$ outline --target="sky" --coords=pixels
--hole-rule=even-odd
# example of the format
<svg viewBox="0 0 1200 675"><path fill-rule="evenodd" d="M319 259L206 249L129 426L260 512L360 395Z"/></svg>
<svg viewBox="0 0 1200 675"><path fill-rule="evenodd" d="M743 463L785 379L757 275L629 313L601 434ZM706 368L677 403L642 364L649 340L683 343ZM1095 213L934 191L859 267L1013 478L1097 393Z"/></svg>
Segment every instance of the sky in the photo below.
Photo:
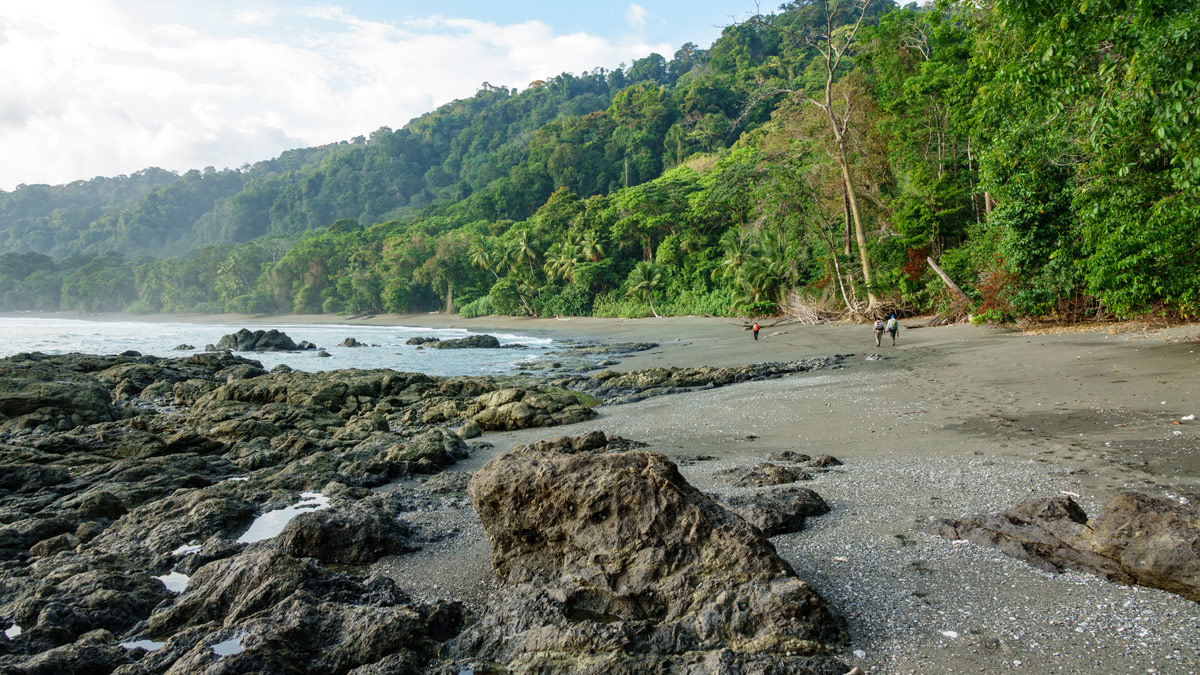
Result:
<svg viewBox="0 0 1200 675"><path fill-rule="evenodd" d="M562 72L580 73L599 67L611 69L657 51L668 59L687 41L707 49L723 27L754 12L753 0L646 0L612 3L518 0L420 2L364 0L311 4L266 0L260 2L156 0L1 0L0 5L0 154L0 190L13 190L18 184L58 183L130 173L152 166L175 170L236 167L275 156L287 149L347 140L385 126L395 129L444 103L473 95L483 82L519 88Z"/></svg>

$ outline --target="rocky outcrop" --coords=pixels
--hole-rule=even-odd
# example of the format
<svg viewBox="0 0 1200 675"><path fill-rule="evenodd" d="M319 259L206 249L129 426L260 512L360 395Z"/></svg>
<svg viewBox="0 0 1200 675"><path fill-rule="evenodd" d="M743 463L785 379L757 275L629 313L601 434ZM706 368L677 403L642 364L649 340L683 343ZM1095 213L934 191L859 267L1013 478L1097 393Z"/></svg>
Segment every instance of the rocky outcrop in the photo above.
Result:
<svg viewBox="0 0 1200 675"><path fill-rule="evenodd" d="M362 347L367 347L368 345L364 343L358 341L353 337L348 337L341 342L338 346L345 347L355 348Z"/></svg>
<svg viewBox="0 0 1200 675"><path fill-rule="evenodd" d="M1068 496L1037 499L1022 503L1002 513L959 519L938 519L929 528L930 533L954 540L964 540L994 548L1048 571L1082 570L1119 583L1141 585L1164 590L1200 602L1200 512L1174 502L1133 492L1124 492L1116 495L1106 504L1098 517L1092 519Z"/></svg>
<svg viewBox="0 0 1200 675"><path fill-rule="evenodd" d="M251 331L244 328L232 334L223 336L216 345L216 350L228 350L248 352L292 351L298 351L302 348L284 333L276 329Z"/></svg>
<svg viewBox="0 0 1200 675"><path fill-rule="evenodd" d="M451 656L482 658L516 671L671 672L723 661L731 672L765 661L777 672L846 672L819 656L837 649L845 638L842 622L777 554L761 532L689 485L666 457L645 451L597 452L593 437L566 451L523 448L491 460L474 475L467 490L488 535L494 569L506 588L492 599L482 617L452 644Z"/></svg>

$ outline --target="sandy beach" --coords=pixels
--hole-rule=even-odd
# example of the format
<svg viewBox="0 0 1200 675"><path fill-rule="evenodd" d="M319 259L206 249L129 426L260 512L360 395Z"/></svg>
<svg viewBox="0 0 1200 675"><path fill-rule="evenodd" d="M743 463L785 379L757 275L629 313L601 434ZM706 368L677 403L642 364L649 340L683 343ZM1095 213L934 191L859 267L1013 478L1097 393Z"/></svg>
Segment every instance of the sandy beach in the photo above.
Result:
<svg viewBox="0 0 1200 675"><path fill-rule="evenodd" d="M1071 493L1092 514L1116 491L1128 489L1200 504L1200 422L1174 423L1200 410L1200 350L1196 326L1117 332L1114 327L1036 335L967 326L902 329L896 346L875 349L869 326L789 326L765 327L758 342L731 320L673 319L536 321L503 319L455 320L457 327L661 342L660 348L626 359L615 369L634 370L657 366L725 365L853 352L844 369L600 408L600 418L577 426L485 435L496 447L455 468L466 472L515 444L595 429L642 441L674 459L710 454L712 461L680 464L685 478L708 492L739 493L716 473L783 450L838 456L845 464L809 483L834 509L802 532L773 539L781 554L848 618L853 644L845 660L872 673L1022 672L1037 673L1188 673L1200 670L1200 605L1162 591L1112 584L1082 573L1048 574L993 550L933 537L921 532L932 518L1000 511L1030 497ZM423 574L453 566L456 573L425 593L476 593L490 584L488 549L472 513L455 515L464 533L443 549L420 552L400 575L412 584ZM867 362L873 352L888 358Z"/></svg>
<svg viewBox="0 0 1200 675"><path fill-rule="evenodd" d="M564 427L487 434L481 439L494 445L451 468L466 473L514 445L597 429L639 441L679 462L684 477L705 491L728 495L742 492L718 474L722 469L749 464L782 450L837 456L844 464L805 483L828 502L833 512L810 520L806 530L772 540L781 554L848 620L852 643L842 659L871 673L1024 672L1035 673L1188 673L1200 671L1200 605L1163 591L1114 584L1080 573L1050 574L986 548L924 534L930 520L1004 510L1027 498L1070 493L1091 514L1120 489L1200 505L1200 422L1181 419L1200 412L1200 328L1194 325L1138 330L1113 326L1033 334L970 326L925 328L920 320L904 321L896 346L875 347L869 326L765 325L757 342L737 321L705 318L541 320L493 317L469 320L441 315L345 317L144 317L148 320L232 323L250 326L309 323L451 327L555 337L658 342L660 347L622 359L616 371L672 366L731 365L848 353L844 368L601 407L597 419ZM487 542L469 505L413 517L457 535L385 564L388 572L421 597L458 598L477 608L493 583Z"/></svg>

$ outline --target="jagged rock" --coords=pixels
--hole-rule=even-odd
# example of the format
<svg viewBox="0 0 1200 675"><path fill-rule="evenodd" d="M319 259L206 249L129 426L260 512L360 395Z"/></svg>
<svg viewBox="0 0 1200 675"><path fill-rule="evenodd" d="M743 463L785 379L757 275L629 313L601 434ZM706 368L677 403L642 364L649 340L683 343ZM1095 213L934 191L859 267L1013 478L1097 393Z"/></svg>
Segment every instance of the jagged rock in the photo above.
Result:
<svg viewBox="0 0 1200 675"><path fill-rule="evenodd" d="M364 578L329 572L312 559L298 560L269 545L259 544L234 557L208 564L196 572L185 595L153 615L147 625L148 636L173 634L164 647L115 672L119 675L149 675L153 673L206 671L213 663L212 647L218 642L237 639L242 651L221 658L221 672L281 672L302 674L345 673L374 663L399 668L380 672L424 672L442 642L456 635L462 624L461 608L453 603L418 604L406 596L390 578L379 576Z"/></svg>
<svg viewBox="0 0 1200 675"><path fill-rule="evenodd" d="M319 349L315 355L319 357L324 358L332 357L330 353L323 349Z"/></svg>
<svg viewBox="0 0 1200 675"><path fill-rule="evenodd" d="M52 486L64 483L70 480L70 474L66 469L58 467L50 467L32 464L23 464L13 463L4 465L4 470L0 472L0 490L15 493L34 493Z"/></svg>
<svg viewBox="0 0 1200 675"><path fill-rule="evenodd" d="M729 509L760 529L767 537L801 531L805 524L806 518L825 514L831 511L823 499L814 491L807 488L797 487L786 487L777 489L745 495L736 495L725 498L724 503Z"/></svg>
<svg viewBox="0 0 1200 675"><path fill-rule="evenodd" d="M424 342L429 346L436 349L490 348L500 348L500 342L495 336L484 334L482 335L473 335L458 339L436 340Z"/></svg>
<svg viewBox="0 0 1200 675"><path fill-rule="evenodd" d="M753 467L728 469L717 472L717 474L727 476L730 484L739 487L762 487L790 483L802 480L812 480L812 475L806 472L770 463L762 463Z"/></svg>
<svg viewBox="0 0 1200 675"><path fill-rule="evenodd" d="M299 349L307 351L312 350L317 350L318 348L315 344L305 340L297 344Z"/></svg>
<svg viewBox="0 0 1200 675"><path fill-rule="evenodd" d="M110 391L95 381L45 381L16 377L0 377L0 431L10 431L40 429L50 431L63 431L84 425L120 419L122 413L113 403Z"/></svg>
<svg viewBox="0 0 1200 675"><path fill-rule="evenodd" d="M1001 513L961 519L939 519L929 527L928 532L953 540L963 539L999 550L1047 571L1082 570L1119 583L1142 585L1165 590L1200 603L1200 512L1168 500L1150 497L1136 492L1122 492L1114 496L1104 507L1099 517L1092 519L1068 496L1030 500Z"/></svg>
<svg viewBox="0 0 1200 675"><path fill-rule="evenodd" d="M173 348L176 351L194 351L195 347L192 345L184 343L186 344L180 344Z"/></svg>
<svg viewBox="0 0 1200 675"><path fill-rule="evenodd" d="M288 523L276 540L280 549L298 558L312 557L324 563L369 564L386 555L393 555L417 550L410 542L411 531L378 507L369 505L360 505L350 509L327 509L301 514Z"/></svg>
<svg viewBox="0 0 1200 675"><path fill-rule="evenodd" d="M405 343L406 345L415 346L419 346L439 342L441 338L433 337L422 337L418 336L418 337L409 338Z"/></svg>
<svg viewBox="0 0 1200 675"><path fill-rule="evenodd" d="M4 670L5 674L22 675L91 675L111 672L115 667L135 661L136 657L131 652L116 645L115 639L108 643L92 641L64 645L40 653Z"/></svg>
<svg viewBox="0 0 1200 675"><path fill-rule="evenodd" d="M36 543L74 530L74 525L69 521L63 518L55 517L41 518L35 517L19 520L0 527L0 550L9 549L15 551L25 552Z"/></svg>
<svg viewBox="0 0 1200 675"><path fill-rule="evenodd" d="M20 637L32 653L72 642L88 632L101 629L121 634L150 614L154 607L170 596L161 582L142 572L104 569L94 562L65 553L48 558L46 566L33 568L36 586L9 606L14 622L26 628Z"/></svg>
<svg viewBox="0 0 1200 675"><path fill-rule="evenodd" d="M257 352L274 351L297 351L301 349L291 338L277 329L251 331L244 328L236 332L222 337L216 345L216 350L227 350Z"/></svg>
<svg viewBox="0 0 1200 675"><path fill-rule="evenodd" d="M473 477L467 490L488 534L494 569L506 588L490 600L479 621L465 630L448 651L451 658L479 657L515 671L569 670L573 672L674 672L711 660L727 660L731 672L759 658L783 672L823 672L809 657L836 651L845 639L844 626L815 592L799 579L760 532L689 485L667 458L651 452L542 452L527 448L489 460Z"/></svg>
<svg viewBox="0 0 1200 675"><path fill-rule="evenodd" d="M79 538L70 533L65 533L39 542L30 547L30 555L37 558L49 556L64 551L68 551L73 549L80 544Z"/></svg>
<svg viewBox="0 0 1200 675"><path fill-rule="evenodd" d="M337 346L354 348L361 347L365 347L369 345L359 342L353 337L348 337Z"/></svg>

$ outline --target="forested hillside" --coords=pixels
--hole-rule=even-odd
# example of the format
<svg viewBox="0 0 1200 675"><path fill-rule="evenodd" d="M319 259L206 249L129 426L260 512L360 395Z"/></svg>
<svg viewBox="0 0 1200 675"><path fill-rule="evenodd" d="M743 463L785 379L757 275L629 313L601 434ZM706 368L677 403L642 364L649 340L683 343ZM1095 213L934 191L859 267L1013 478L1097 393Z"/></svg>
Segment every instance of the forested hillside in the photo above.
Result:
<svg viewBox="0 0 1200 675"><path fill-rule="evenodd" d="M801 0L727 28L708 50L686 44L669 59L654 54L625 68L552 78L519 91L485 84L474 97L449 104L404 126L320 148L297 150L240 170L169 173L158 170L55 187L25 186L0 197L0 305L5 309L159 312L403 312L439 309L476 314L835 313L863 316L885 311L973 314L982 319L1124 317L1149 312L1193 318L1200 307L1200 124L1200 6L1143 0L949 0L900 8L886 0Z"/></svg>

